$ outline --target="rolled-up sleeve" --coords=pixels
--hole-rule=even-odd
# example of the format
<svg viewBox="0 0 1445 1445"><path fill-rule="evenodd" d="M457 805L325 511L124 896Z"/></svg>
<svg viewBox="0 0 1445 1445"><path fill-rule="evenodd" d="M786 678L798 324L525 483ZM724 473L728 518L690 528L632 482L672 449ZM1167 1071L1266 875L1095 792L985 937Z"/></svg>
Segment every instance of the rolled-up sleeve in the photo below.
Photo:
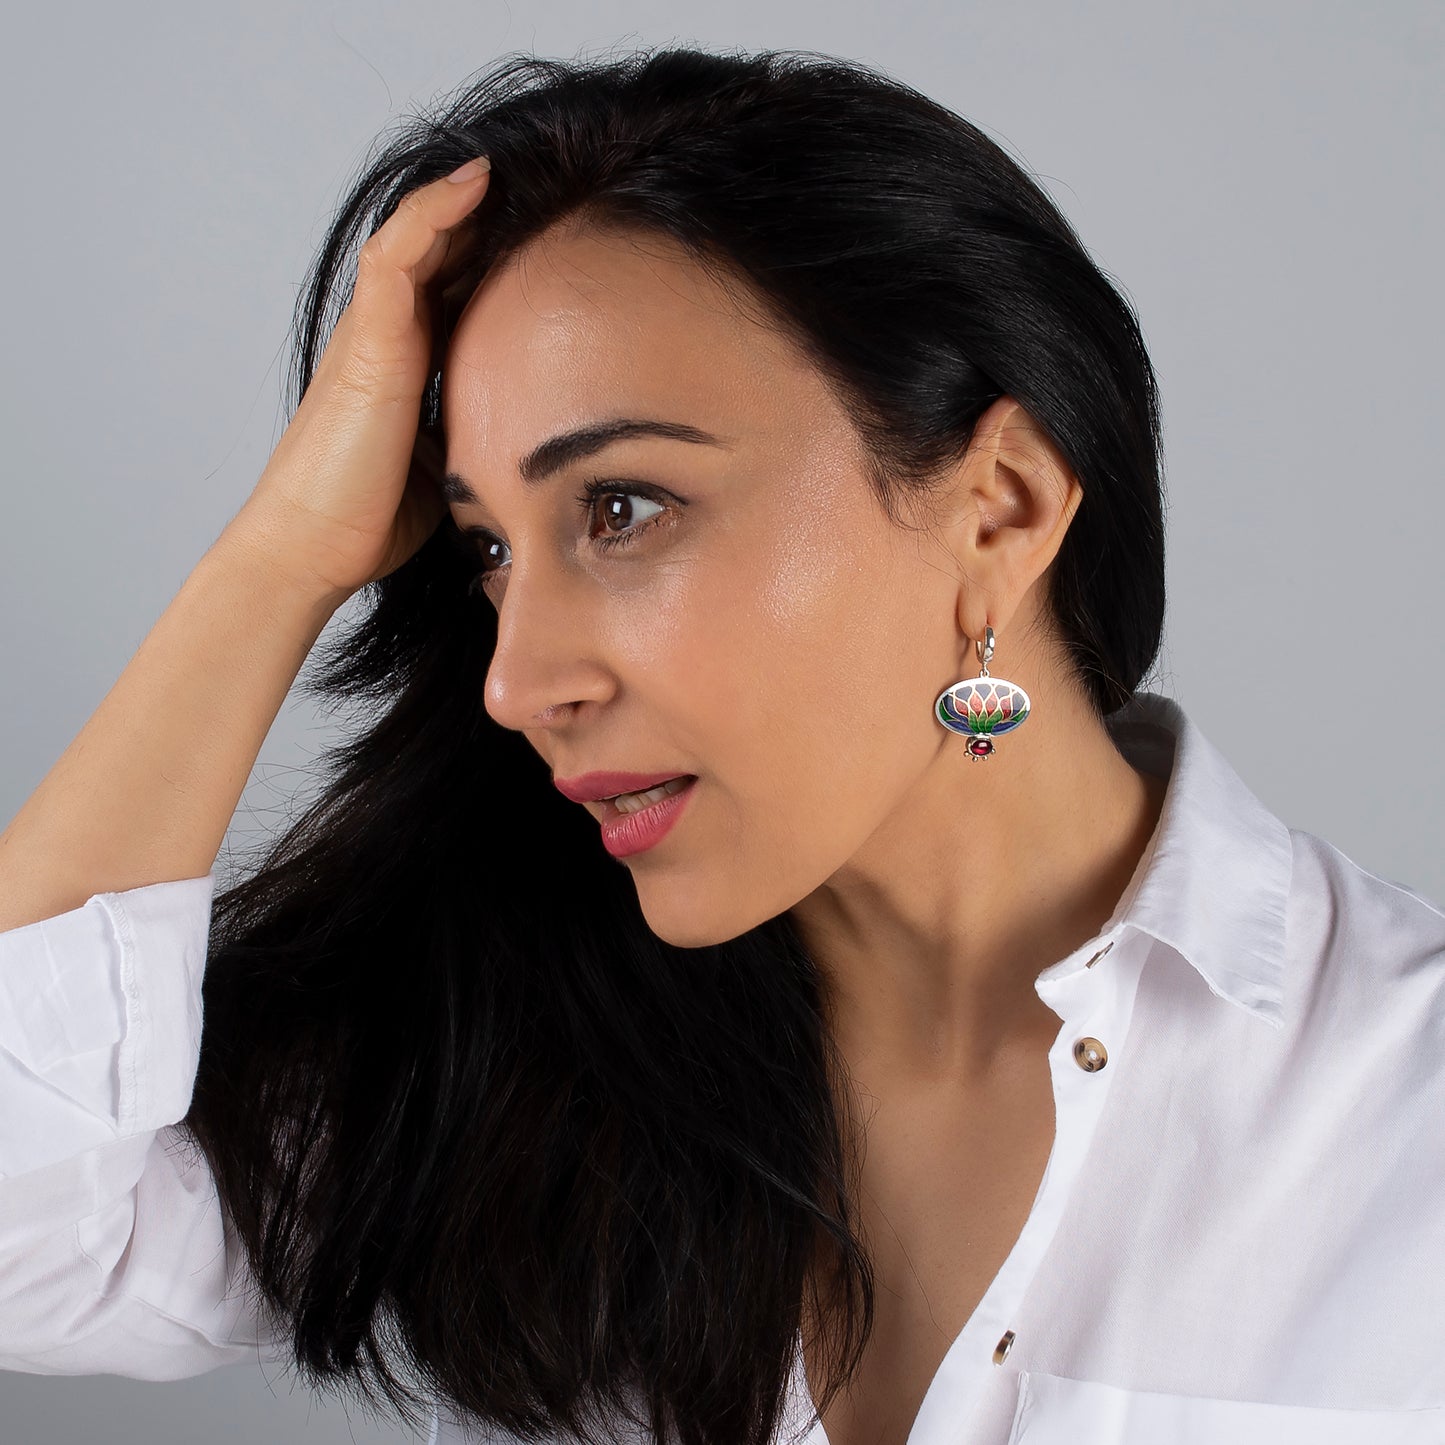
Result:
<svg viewBox="0 0 1445 1445"><path fill-rule="evenodd" d="M253 1282L203 1155L177 1126L189 1107L199 1056L202 1019L201 997L214 874L92 896L78 909L0 934L0 1368L45 1374L108 1373L153 1380L181 1378L247 1359L284 1359L289 1347L276 1325L255 1305Z"/></svg>

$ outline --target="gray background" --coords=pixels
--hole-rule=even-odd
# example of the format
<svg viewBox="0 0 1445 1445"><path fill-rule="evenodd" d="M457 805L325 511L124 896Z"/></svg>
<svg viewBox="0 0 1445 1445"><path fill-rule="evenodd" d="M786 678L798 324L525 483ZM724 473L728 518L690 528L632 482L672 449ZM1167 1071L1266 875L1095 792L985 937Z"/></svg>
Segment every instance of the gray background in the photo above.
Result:
<svg viewBox="0 0 1445 1445"><path fill-rule="evenodd" d="M1039 177L1137 308L1162 382L1168 459L1170 617L1156 687L1175 695L1271 809L1388 878L1445 899L1445 766L1439 745L1441 576L1442 141L1445 137L1445 19L1439 0L1399 0L1371 11L1350 3L1130 3L937 4L733 3L515 5L422 0L208 6L151 2L142 7L27 6L7 22L0 96L5 143L3 416L9 461L0 489L0 819L10 819L84 722L191 569L248 494L281 430L281 352L295 294L330 211L374 136L397 116L507 51L566 57L668 42L823 50L876 63L976 121ZM0 1442L399 1441L402 1436L246 1365L175 1383L0 1375ZM227 841L250 848L292 807L331 728L293 696L269 737ZM1384 681L1397 704L1379 723L1367 711Z"/></svg>

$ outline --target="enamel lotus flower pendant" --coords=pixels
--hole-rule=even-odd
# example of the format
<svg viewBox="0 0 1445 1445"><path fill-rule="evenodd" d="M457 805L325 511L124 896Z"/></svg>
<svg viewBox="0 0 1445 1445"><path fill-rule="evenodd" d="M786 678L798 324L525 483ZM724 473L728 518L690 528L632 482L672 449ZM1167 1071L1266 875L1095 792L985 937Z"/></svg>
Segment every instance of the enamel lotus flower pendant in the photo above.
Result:
<svg viewBox="0 0 1445 1445"><path fill-rule="evenodd" d="M994 652L994 630L986 625L984 641L975 643L982 667L979 677L958 682L945 689L935 701L935 716L944 727L968 738L966 748L971 760L981 760L992 755L995 750L993 739L1020 726L1029 716L1030 700L1023 688L1009 681L990 677L987 666Z"/></svg>

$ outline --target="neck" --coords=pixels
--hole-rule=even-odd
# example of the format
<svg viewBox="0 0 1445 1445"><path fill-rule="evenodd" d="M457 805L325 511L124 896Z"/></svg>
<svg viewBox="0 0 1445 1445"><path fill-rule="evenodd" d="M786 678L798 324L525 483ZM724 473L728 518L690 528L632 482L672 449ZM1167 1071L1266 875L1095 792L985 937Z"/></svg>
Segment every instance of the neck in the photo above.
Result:
<svg viewBox="0 0 1445 1445"><path fill-rule="evenodd" d="M793 923L823 973L829 1028L849 1066L927 1082L977 1082L1018 1046L1049 1046L1060 1022L1033 989L1037 974L1091 938L1110 917L1148 845L1162 809L1165 781L1134 770L1083 699L1071 699L1061 688L1014 734L1002 737L993 756L977 762L966 756L963 738L945 734L928 768L849 863L790 911Z"/></svg>

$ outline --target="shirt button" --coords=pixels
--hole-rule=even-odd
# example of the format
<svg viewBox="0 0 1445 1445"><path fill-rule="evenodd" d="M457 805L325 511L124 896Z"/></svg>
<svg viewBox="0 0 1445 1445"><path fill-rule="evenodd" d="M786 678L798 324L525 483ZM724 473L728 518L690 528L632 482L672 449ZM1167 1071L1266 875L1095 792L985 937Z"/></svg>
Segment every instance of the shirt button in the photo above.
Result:
<svg viewBox="0 0 1445 1445"><path fill-rule="evenodd" d="M1012 1346L1015 1336L1013 1330L1004 1332L993 1353L993 1362L1000 1365L1007 1356Z"/></svg>
<svg viewBox="0 0 1445 1445"><path fill-rule="evenodd" d="M1098 1039L1086 1036L1076 1042L1073 1050L1075 1061L1081 1069L1093 1073L1103 1068L1108 1060L1107 1050Z"/></svg>

